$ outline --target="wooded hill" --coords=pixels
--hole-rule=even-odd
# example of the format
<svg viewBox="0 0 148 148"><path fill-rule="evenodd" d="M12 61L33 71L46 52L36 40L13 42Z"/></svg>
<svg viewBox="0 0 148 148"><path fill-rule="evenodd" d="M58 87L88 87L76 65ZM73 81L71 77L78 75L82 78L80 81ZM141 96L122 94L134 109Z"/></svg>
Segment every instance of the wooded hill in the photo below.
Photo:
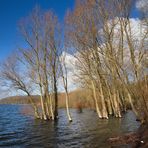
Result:
<svg viewBox="0 0 148 148"><path fill-rule="evenodd" d="M81 107L85 108L86 107L93 108L94 104L91 94L92 93L88 90L80 89L73 91L69 93L70 97L69 106L72 108ZM1 99L0 100L0 104L30 104L30 102L28 96L11 96L13 97L9 97ZM59 104L59 108L64 108L65 106L65 93L59 93L58 96L59 100L58 98ZM40 104L40 97L37 95L33 96L32 95L33 100L38 104Z"/></svg>

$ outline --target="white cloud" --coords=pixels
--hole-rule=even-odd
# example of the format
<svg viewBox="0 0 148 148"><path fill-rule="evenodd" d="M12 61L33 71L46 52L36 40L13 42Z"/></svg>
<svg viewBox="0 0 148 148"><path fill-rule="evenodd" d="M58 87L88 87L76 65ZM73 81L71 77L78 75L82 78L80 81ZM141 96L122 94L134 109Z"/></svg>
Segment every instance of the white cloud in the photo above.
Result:
<svg viewBox="0 0 148 148"><path fill-rule="evenodd" d="M138 41L139 42L141 42L141 40L143 37L144 33L146 29L142 24L141 20L137 18L130 18L131 35L133 39L135 42L136 47L135 54L136 60L138 60L139 50L140 49ZM76 88L75 81L76 78L75 73L79 74L79 70L76 67L76 62L77 64L79 63L76 58L72 55L68 53L62 53L66 55L65 60L66 66L68 70L68 84L69 90L72 90ZM130 66L129 64L130 56L130 52L128 48L126 37L124 37L125 41L124 42L124 56L125 65ZM115 49L118 48L119 38L119 36L118 31L119 33L120 26L117 24L114 31L114 43ZM78 55L78 53L75 53L75 55ZM111 23L110 20L109 23ZM103 43L102 46L104 46ZM102 34L103 36L103 33Z"/></svg>
<svg viewBox="0 0 148 148"><path fill-rule="evenodd" d="M138 0L136 3L136 7L141 11L145 13L147 13L148 11L148 0Z"/></svg>
<svg viewBox="0 0 148 148"><path fill-rule="evenodd" d="M127 28L128 32L131 32L131 35L130 33L133 42L135 51L134 52L136 58L136 62L138 62L138 57L140 52L142 51L143 52L145 48L146 50L148 43L147 45L148 38L145 38L145 37L147 30L147 26L143 24L143 23L140 19L136 18L130 18L129 20L130 24ZM127 41L125 33L123 34L124 36L124 58L126 62L124 63L128 65L128 61L131 59L129 59L130 55L130 52ZM115 42L114 46L115 50L116 48L118 49L119 40L119 36L121 35L118 34L120 27L121 26L117 24L114 31L114 44ZM144 38L144 45L142 49L141 48L141 43ZM129 27L130 25L130 29Z"/></svg>
<svg viewBox="0 0 148 148"><path fill-rule="evenodd" d="M65 59L65 62L64 60L67 70L67 74L68 86L68 90L71 91L77 88L75 81L76 76L75 75L76 70L75 65L76 59L73 55L66 52L63 52L61 56L61 59L64 55ZM60 91L64 91L62 78L60 78L59 81L59 89Z"/></svg>

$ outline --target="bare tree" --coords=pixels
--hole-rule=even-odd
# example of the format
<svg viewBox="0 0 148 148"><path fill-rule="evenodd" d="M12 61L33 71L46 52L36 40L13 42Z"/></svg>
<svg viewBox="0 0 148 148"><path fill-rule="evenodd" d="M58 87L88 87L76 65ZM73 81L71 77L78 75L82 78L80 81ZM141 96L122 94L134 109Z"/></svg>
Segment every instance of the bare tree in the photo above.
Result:
<svg viewBox="0 0 148 148"><path fill-rule="evenodd" d="M66 109L69 122L72 122L72 120L69 109L69 98L68 83L68 69L66 65L66 60L65 62L66 58L66 52L63 52L60 58L60 60L59 58L61 65L60 63L61 67L60 69L61 69L60 73L61 71L61 75L62 79L65 92L65 96L66 100L65 98L66 102Z"/></svg>
<svg viewBox="0 0 148 148"><path fill-rule="evenodd" d="M32 89L31 83L28 75L27 74L27 73L24 74L21 70L19 66L20 62L19 64L17 57L16 59L16 56L12 56L10 57L6 60L7 61L3 63L1 75L1 80L5 88L6 86L7 88L8 89L12 89L19 90L23 92L27 95L34 110L35 119L36 118L40 118L37 106L31 95ZM27 79L25 78L28 77Z"/></svg>
<svg viewBox="0 0 148 148"><path fill-rule="evenodd" d="M60 31L59 26L58 20L55 14L51 11L43 12L37 7L36 7L30 16L22 20L20 24L20 29L23 37L25 41L29 47L28 49L22 49L21 52L22 52L25 59L29 65L33 72L36 79L36 83L39 85L40 91L41 104L43 117L45 120L49 118L49 114L51 114L53 120L53 107L51 99L51 95L49 95L49 91L50 89L51 91L53 87L54 101L54 118L56 121L58 114L58 97L57 80L59 75L58 70L59 72L59 66L58 59L61 51L61 43L59 31ZM50 109L47 108L50 106Z"/></svg>
<svg viewBox="0 0 148 148"><path fill-rule="evenodd" d="M131 105L132 109L136 112L135 100L134 93L131 87L132 83L138 84L145 76L140 77L141 73L145 73L143 68L142 70L142 61L146 61L145 60L146 53L144 49L147 33L147 31L145 31L141 38L140 42L136 45L136 40L131 32L132 32L130 18L129 20L131 6L133 5L133 1L121 1L115 0L108 2L109 1L93 0L82 0L77 2L74 11L68 12L66 17L67 29L67 40L69 40L69 46L75 49L77 53L78 69L79 67L80 74L79 78L85 78L81 81L85 84L90 84L89 82L93 80L93 88L98 91L99 96L98 100L100 103L100 111L103 118L108 118L108 114L113 114L117 117L121 117L121 112L126 110L126 105L128 101ZM138 56L135 55L136 51L136 46L139 47ZM129 61L129 66L126 65ZM143 100L145 103L146 105L146 100ZM147 108L145 104L145 110ZM133 81L130 80L133 79Z"/></svg>

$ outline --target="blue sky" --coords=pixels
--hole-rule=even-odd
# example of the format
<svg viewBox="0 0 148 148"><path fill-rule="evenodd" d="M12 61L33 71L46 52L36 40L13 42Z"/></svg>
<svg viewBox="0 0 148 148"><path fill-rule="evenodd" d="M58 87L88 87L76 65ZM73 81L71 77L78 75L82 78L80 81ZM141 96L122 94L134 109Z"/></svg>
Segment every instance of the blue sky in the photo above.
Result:
<svg viewBox="0 0 148 148"><path fill-rule="evenodd" d="M23 17L27 16L35 6L36 4L40 6L43 9L52 9L58 16L61 21L63 20L67 8L72 8L74 5L74 0L0 0L0 62L4 60L9 54L19 46L20 46L19 39L20 38L19 35L17 25L19 20ZM132 11L132 17L138 17L138 14L136 9L135 7Z"/></svg>
<svg viewBox="0 0 148 148"><path fill-rule="evenodd" d="M35 5L39 5L42 9L52 9L58 16L61 21L63 20L67 8L72 8L74 5L74 0L0 0L0 61L2 61L15 49L20 45L19 42L18 23L19 20L23 17L27 16L32 10L35 6Z"/></svg>

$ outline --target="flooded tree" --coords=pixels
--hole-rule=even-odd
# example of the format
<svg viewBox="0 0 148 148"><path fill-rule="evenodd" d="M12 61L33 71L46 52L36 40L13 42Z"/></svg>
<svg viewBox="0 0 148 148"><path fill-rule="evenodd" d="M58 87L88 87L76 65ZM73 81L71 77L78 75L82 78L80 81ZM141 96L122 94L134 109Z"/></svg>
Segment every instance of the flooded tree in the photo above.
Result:
<svg viewBox="0 0 148 148"><path fill-rule="evenodd" d="M23 37L28 47L27 49L21 49L21 51L31 70L32 68L32 76L38 85L39 86L40 94L41 101L42 115L45 120L49 118L50 118L49 111L50 110L51 116L53 120L53 114L56 121L58 114L58 94L57 85L59 66L58 60L60 53L60 48L59 31L58 20L56 16L53 12L49 11L45 12L43 12L37 7L36 7L30 16L22 20L20 24L20 29ZM54 96L54 115L53 112L53 105L51 99L52 96ZM50 89L53 93L51 97L51 94L49 97L49 91ZM50 106L50 109L47 108Z"/></svg>
<svg viewBox="0 0 148 148"><path fill-rule="evenodd" d="M66 106L66 110L69 122L72 122L72 120L69 109L69 98L68 83L68 69L66 65L66 52L64 51L61 56L59 60L60 60L60 67L61 65L60 70L62 79L65 92L65 98Z"/></svg>
<svg viewBox="0 0 148 148"><path fill-rule="evenodd" d="M40 118L39 111L38 113L38 108L31 95L32 93L32 85L31 80L27 74L28 73L23 74L19 66L19 62L17 57L16 56L12 56L10 57L4 62L2 66L2 70L0 74L2 75L0 75L1 83L6 87L8 88L6 89L12 89L11 91L13 90L20 91L24 93L28 96L30 103L31 104L34 111L34 115L36 119ZM26 77L27 75L28 79L26 81Z"/></svg>
<svg viewBox="0 0 148 148"><path fill-rule="evenodd" d="M130 19L130 10L132 6L133 2L131 1L119 1L115 0L108 2L109 1L93 0L83 0L81 1L77 1L74 11L68 11L66 18L67 28L67 40L69 40L69 46L75 49L75 55L77 59L77 66L80 76L78 76L79 80L87 86L93 85L92 90L97 90L98 97L95 97L96 95L95 91L93 91L94 96L96 104L96 111L97 109L97 102L99 102L99 106L101 114L100 116L98 110L97 112L100 117L107 118L110 113L117 117L121 117L122 111L126 111L126 105L129 103L134 111L138 116L138 112L136 110L134 93L131 86L133 83L136 84L143 79L146 75L145 71L142 66L142 61L146 60L145 44L147 32L145 28L141 33L141 37L139 41L133 36L136 32L131 28L132 22ZM139 28L144 28L144 25ZM140 49L135 49L138 47ZM145 109L147 108L145 104ZM143 100L146 103L147 102Z"/></svg>

